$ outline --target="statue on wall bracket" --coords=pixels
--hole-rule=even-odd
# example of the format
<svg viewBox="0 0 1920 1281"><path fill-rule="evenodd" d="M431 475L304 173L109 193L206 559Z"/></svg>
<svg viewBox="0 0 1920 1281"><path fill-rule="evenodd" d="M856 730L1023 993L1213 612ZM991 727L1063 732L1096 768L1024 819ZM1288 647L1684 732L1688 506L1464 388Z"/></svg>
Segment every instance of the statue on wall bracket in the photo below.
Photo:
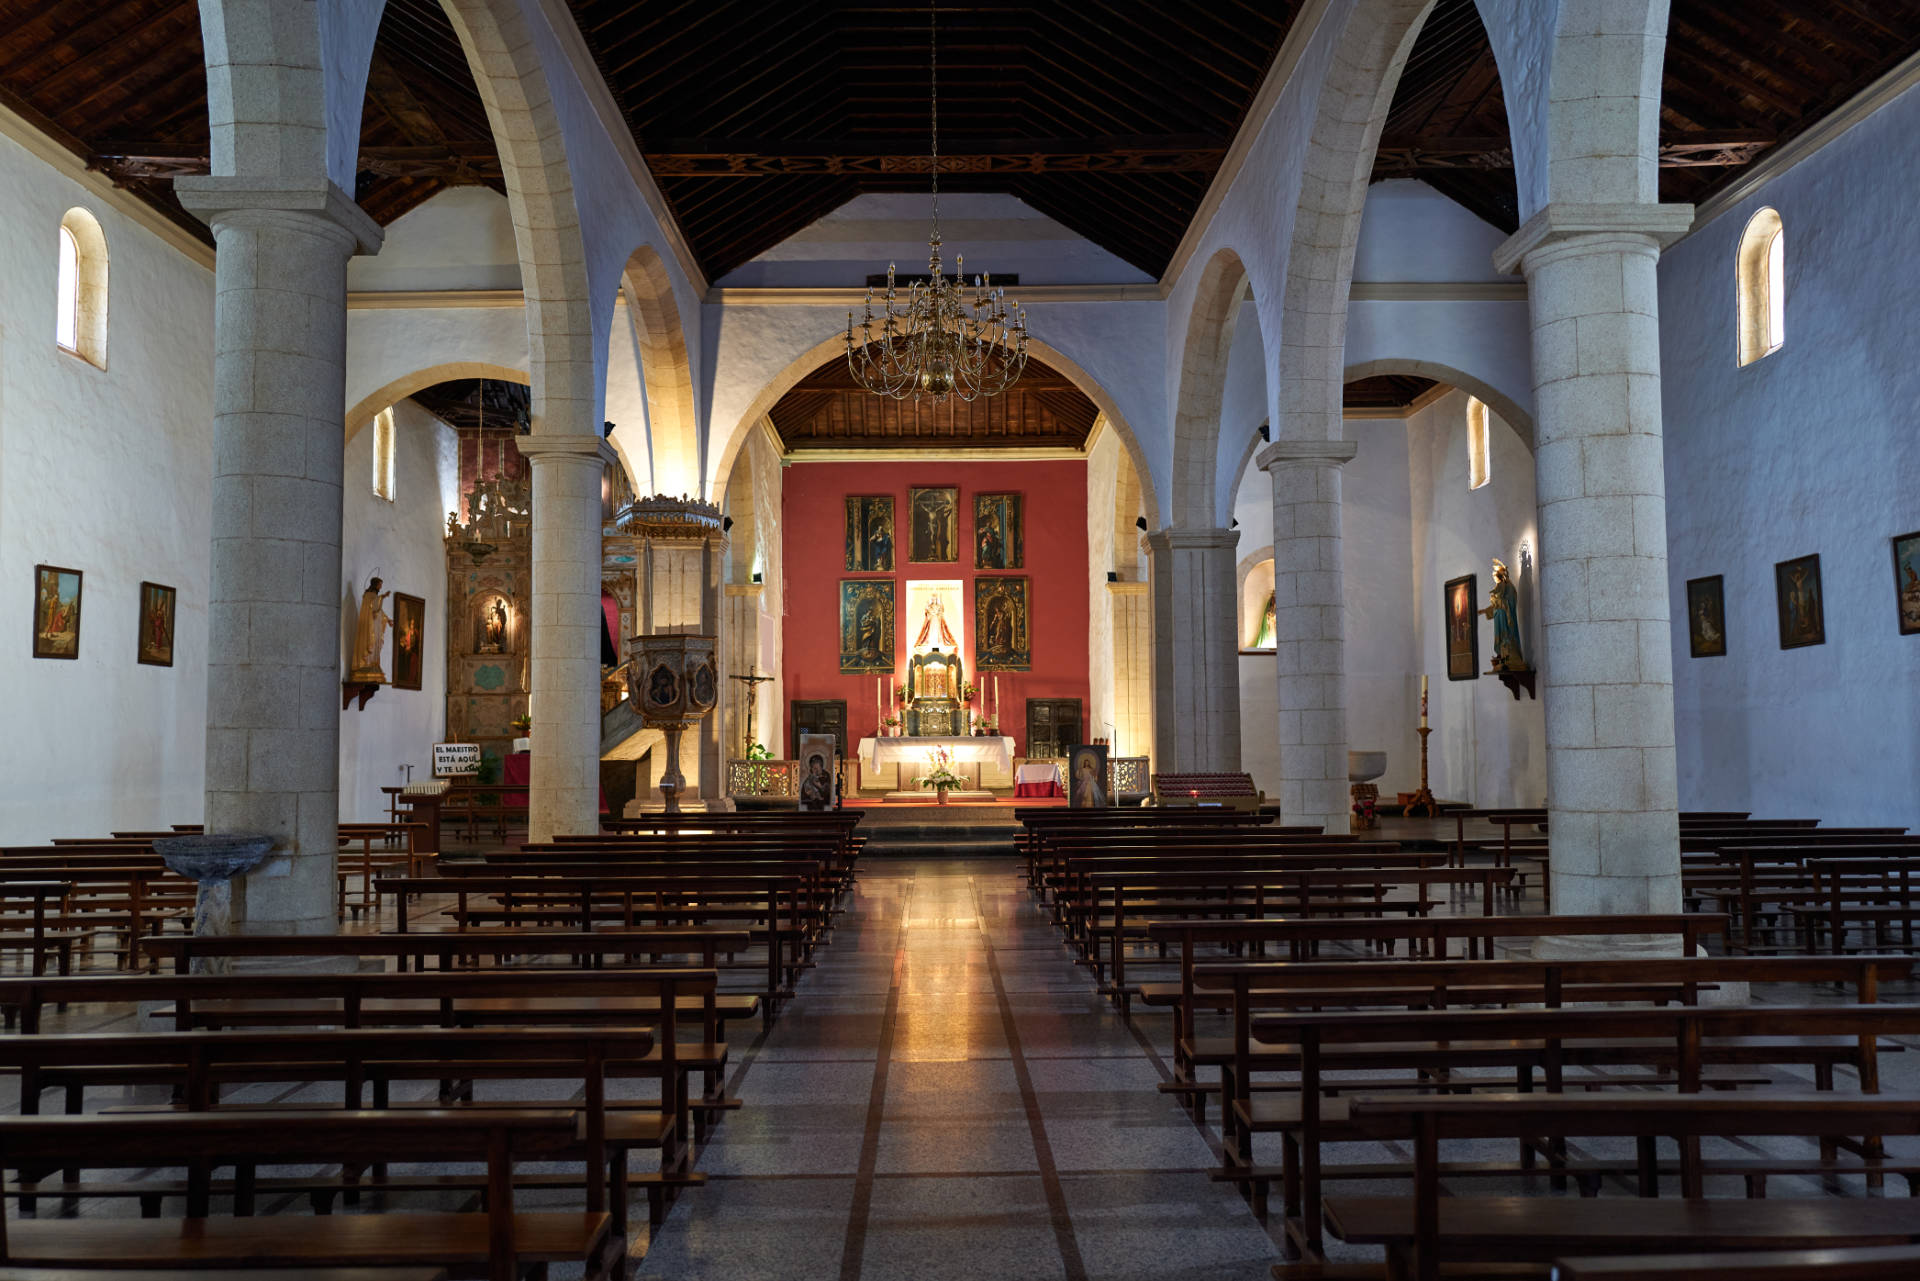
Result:
<svg viewBox="0 0 1920 1281"><path fill-rule="evenodd" d="M1478 612L1494 623L1494 638L1489 673L1498 676L1517 701L1523 687L1531 697L1537 697L1534 692L1535 672L1527 665L1522 651L1517 592L1506 565L1496 557L1491 563L1493 583L1488 594L1488 604Z"/></svg>

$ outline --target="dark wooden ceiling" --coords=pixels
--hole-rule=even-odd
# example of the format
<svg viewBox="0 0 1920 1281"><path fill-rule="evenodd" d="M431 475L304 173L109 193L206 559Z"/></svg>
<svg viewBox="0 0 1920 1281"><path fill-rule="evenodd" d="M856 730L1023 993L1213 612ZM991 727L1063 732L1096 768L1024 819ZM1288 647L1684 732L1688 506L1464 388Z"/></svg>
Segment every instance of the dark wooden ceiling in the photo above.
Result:
<svg viewBox="0 0 1920 1281"><path fill-rule="evenodd" d="M1071 380L1038 360L1030 359L1017 383L1008 392L969 403L954 397L936 406L929 401L895 400L875 395L855 383L843 358L821 365L787 392L770 411L772 423L788 451L917 448L1085 448L1099 410Z"/></svg>
<svg viewBox="0 0 1920 1281"><path fill-rule="evenodd" d="M1398 413L1410 409L1438 385L1434 380L1416 376L1385 374L1359 379L1346 383L1343 390L1343 407L1349 411Z"/></svg>
<svg viewBox="0 0 1920 1281"><path fill-rule="evenodd" d="M715 0L695 5L643 0L570 0L574 13L683 232L710 278L718 278L862 192L928 190L928 7L896 0ZM942 189L1010 193L1156 278L1163 272L1286 34L1299 0L1167 0L1149 5L1120 0L987 0L939 5Z"/></svg>
<svg viewBox="0 0 1920 1281"><path fill-rule="evenodd" d="M1770 150L1814 124L1920 48L1920 0L1672 0L1662 89L1660 194L1663 201L1700 202ZM1426 181L1494 225L1510 231L1518 227L1517 198L1505 107L1493 54L1473 0L1438 0L1416 42L1390 109L1373 175L1375 179L1414 177Z"/></svg>
<svg viewBox="0 0 1920 1281"><path fill-rule="evenodd" d="M569 0L583 31L704 270L716 278L863 191L922 191L928 183L925 8L882 0L708 0ZM1148 6L1117 0L988 0L941 5L943 185L951 190L1009 192L1156 277L1164 270L1286 32L1299 0L1181 0ZM1920 48L1920 0L1672 0L1663 91L1661 196L1699 202L1769 149L1805 130ZM171 178L207 168L206 96L198 8L194 0L0 0L0 102L204 238L206 230L173 201ZM502 185L486 117L457 40L437 0L387 0L370 79L355 197L384 224L450 184ZM1420 177L1503 229L1517 222L1512 162L1498 72L1473 0L1439 0L1416 43L1387 121L1374 178Z"/></svg>
<svg viewBox="0 0 1920 1281"><path fill-rule="evenodd" d="M458 431L521 435L530 431L531 397L528 384L501 380L462 379L439 383L414 393L411 398L429 412Z"/></svg>

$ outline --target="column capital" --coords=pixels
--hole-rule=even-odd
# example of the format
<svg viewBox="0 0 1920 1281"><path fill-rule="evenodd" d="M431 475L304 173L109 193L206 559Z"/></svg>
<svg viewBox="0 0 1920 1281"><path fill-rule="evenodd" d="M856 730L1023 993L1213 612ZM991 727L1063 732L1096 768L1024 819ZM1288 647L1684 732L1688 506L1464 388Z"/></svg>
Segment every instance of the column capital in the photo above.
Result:
<svg viewBox="0 0 1920 1281"><path fill-rule="evenodd" d="M514 443L519 452L533 464L555 460L617 464L618 458L610 443L597 436L584 434L535 433L516 437Z"/></svg>
<svg viewBox="0 0 1920 1281"><path fill-rule="evenodd" d="M1175 550L1205 550L1222 548L1230 550L1238 546L1239 531L1231 528L1169 528L1147 533L1145 537L1151 551L1163 554Z"/></svg>
<svg viewBox="0 0 1920 1281"><path fill-rule="evenodd" d="M1128 596L1132 595L1143 596L1147 595L1151 585L1145 581L1120 580L1122 581L1108 581L1105 585L1110 596Z"/></svg>
<svg viewBox="0 0 1920 1281"><path fill-rule="evenodd" d="M355 254L377 254L384 238L384 230L349 195L329 180L275 180L246 176L206 174L175 178L175 193L182 206L211 226L249 213L303 215L329 222L351 238Z"/></svg>
<svg viewBox="0 0 1920 1281"><path fill-rule="evenodd" d="M1299 466L1337 467L1352 460L1357 454L1357 442L1349 440L1319 439L1282 439L1272 443L1260 451L1256 457L1256 462L1260 469L1270 473L1277 468Z"/></svg>
<svg viewBox="0 0 1920 1281"><path fill-rule="evenodd" d="M1539 250L1587 238L1644 237L1658 249L1669 247L1692 229L1695 208L1690 204L1656 203L1599 204L1555 202L1541 208L1493 252L1493 265L1504 274L1524 273L1528 258Z"/></svg>

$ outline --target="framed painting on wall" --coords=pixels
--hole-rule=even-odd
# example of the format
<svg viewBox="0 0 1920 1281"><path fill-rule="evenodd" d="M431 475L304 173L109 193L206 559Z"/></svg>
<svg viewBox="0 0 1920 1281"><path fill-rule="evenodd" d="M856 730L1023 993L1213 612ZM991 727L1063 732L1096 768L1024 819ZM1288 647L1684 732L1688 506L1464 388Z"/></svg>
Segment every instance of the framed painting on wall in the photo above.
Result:
<svg viewBox="0 0 1920 1281"><path fill-rule="evenodd" d="M424 634L425 602L423 598L395 592L393 596L394 608L394 653L392 686L397 689L421 690L424 660Z"/></svg>
<svg viewBox="0 0 1920 1281"><path fill-rule="evenodd" d="M38 564L35 571L33 658L77 659L82 599L82 571Z"/></svg>
<svg viewBox="0 0 1920 1281"><path fill-rule="evenodd" d="M1032 663L1031 646L1029 579L1022 577L983 577L974 580L976 671L1030 671Z"/></svg>
<svg viewBox="0 0 1920 1281"><path fill-rule="evenodd" d="M895 584L890 580L842 580L840 586L840 672L845 673L892 673L895 669Z"/></svg>
<svg viewBox="0 0 1920 1281"><path fill-rule="evenodd" d="M1893 538L1892 542L1896 588L1896 600L1899 635L1920 634L1920 531Z"/></svg>
<svg viewBox="0 0 1920 1281"><path fill-rule="evenodd" d="M1690 657L1697 658L1727 655L1723 584L1723 576L1715 575L1687 581L1687 610Z"/></svg>
<svg viewBox="0 0 1920 1281"><path fill-rule="evenodd" d="M1103 744L1093 745L1077 745L1069 748L1069 807L1074 808L1106 808L1110 803L1108 792L1108 747Z"/></svg>
<svg viewBox="0 0 1920 1281"><path fill-rule="evenodd" d="M1455 681L1478 679L1477 576L1470 574L1450 580L1444 585L1446 662L1448 678Z"/></svg>
<svg viewBox="0 0 1920 1281"><path fill-rule="evenodd" d="M802 812L825 812L838 808L838 769L837 739L830 733L806 733L799 736L796 757L799 767L797 794L797 809Z"/></svg>
<svg viewBox="0 0 1920 1281"><path fill-rule="evenodd" d="M845 499L845 570L855 572L891 572L894 568L894 499L890 496L850 496Z"/></svg>
<svg viewBox="0 0 1920 1281"><path fill-rule="evenodd" d="M957 563L959 559L957 539L957 515L958 489L949 488L913 488L909 490L910 527L908 561L920 563Z"/></svg>
<svg viewBox="0 0 1920 1281"><path fill-rule="evenodd" d="M1787 649L1824 644L1824 616L1820 574L1819 558L1817 554L1776 563L1776 585L1781 649Z"/></svg>
<svg viewBox="0 0 1920 1281"><path fill-rule="evenodd" d="M976 545L975 568L983 570L1019 569L1024 567L1023 496L1018 494L980 494L975 497L974 534Z"/></svg>
<svg viewBox="0 0 1920 1281"><path fill-rule="evenodd" d="M174 588L150 582L142 582L140 590L139 629L137 644L137 660L139 664L171 667L173 663L175 624L176 592Z"/></svg>

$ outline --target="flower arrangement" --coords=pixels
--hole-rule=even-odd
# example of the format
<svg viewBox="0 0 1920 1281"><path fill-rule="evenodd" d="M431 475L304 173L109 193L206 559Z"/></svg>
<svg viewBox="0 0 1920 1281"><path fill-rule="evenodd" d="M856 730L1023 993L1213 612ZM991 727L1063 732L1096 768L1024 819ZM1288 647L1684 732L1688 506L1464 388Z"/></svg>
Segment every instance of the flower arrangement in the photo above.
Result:
<svg viewBox="0 0 1920 1281"><path fill-rule="evenodd" d="M929 755L930 770L927 774L916 777L914 781L921 788L933 788L940 792L964 788L967 782L951 770L952 756L950 750L945 748L935 748Z"/></svg>
<svg viewBox="0 0 1920 1281"><path fill-rule="evenodd" d="M899 716L889 716L884 718L880 722L881 726L891 734L897 732L901 722Z"/></svg>
<svg viewBox="0 0 1920 1281"><path fill-rule="evenodd" d="M1377 797L1364 796L1356 799L1352 806L1352 811L1358 821L1358 826L1364 829L1371 829L1375 825Z"/></svg>
<svg viewBox="0 0 1920 1281"><path fill-rule="evenodd" d="M959 698L962 704L970 704L977 695L977 688L973 683L967 682L961 684L959 691Z"/></svg>
<svg viewBox="0 0 1920 1281"><path fill-rule="evenodd" d="M523 714L513 718L509 723L519 736L529 735L532 723L530 715Z"/></svg>

